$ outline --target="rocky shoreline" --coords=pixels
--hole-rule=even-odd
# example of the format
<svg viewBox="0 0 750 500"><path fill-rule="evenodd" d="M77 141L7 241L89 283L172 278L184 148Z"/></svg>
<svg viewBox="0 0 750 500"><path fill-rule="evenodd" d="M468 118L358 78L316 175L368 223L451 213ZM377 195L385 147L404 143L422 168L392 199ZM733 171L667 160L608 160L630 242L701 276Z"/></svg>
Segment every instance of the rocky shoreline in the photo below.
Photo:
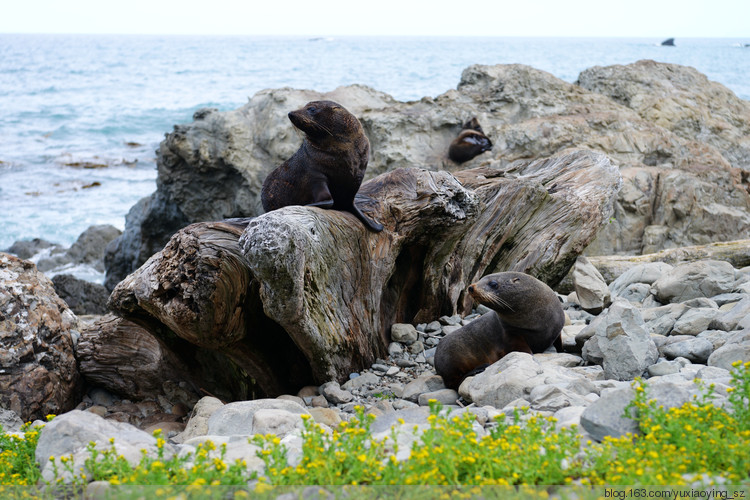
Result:
<svg viewBox="0 0 750 500"><path fill-rule="evenodd" d="M690 68L644 61L630 65L588 69L573 86L527 66L511 65L467 67L458 90L407 104L358 85L325 94L281 89L261 92L238 112L197 112L193 124L177 126L160 146L158 191L131 209L124 234L111 227L92 227L68 250L43 241L19 242L0 256L0 423L6 431L18 431L23 421L58 414L42 431L36 457L46 479L53 478L49 458L72 455L76 470L83 466L89 441L104 450L114 437L118 451L134 464L143 449L156 454L155 429L162 429L168 455L194 452L202 442L227 443L227 459L244 458L249 471L264 472L249 435L275 433L288 448L291 464L300 457L303 413L330 430L353 417L357 405L374 415L374 437L398 436L400 461L408 457L409 445L428 424L428 403L434 399L457 413L472 412L480 436L493 426L493 417L525 406L531 413L556 417L558 427L578 425L584 442L638 431L622 411L633 398L632 380L645 377L654 399L667 408L682 405L710 384L715 405L725 405L733 361L750 361L750 252L750 117L750 106ZM281 111L320 97L346 101L364 125L373 147L370 174L381 174L362 187L387 229L380 235L365 235L341 214L292 206L258 217L258 180L297 148ZM439 340L487 311L472 308L464 291L469 282L506 267L547 278L567 313L562 352L512 353L452 390L445 387L432 362ZM477 115L496 148L458 168L444 154L467 114ZM106 289L59 273L51 280L42 273L81 263L107 273ZM288 369L292 371L256 382L271 367ZM278 390L286 383L310 382L298 391ZM723 254L708 243L735 240Z"/></svg>
<svg viewBox="0 0 750 500"><path fill-rule="evenodd" d="M454 413L473 412L481 435L493 426L493 416L528 407L529 413L556 417L558 427L579 426L583 442L637 431L636 422L622 417L624 408L633 398L632 378L643 376L649 387L649 396L667 408L680 406L702 392L701 387L714 386L713 399L715 405L726 405L732 361L750 361L750 267L735 269L724 261L697 261L673 266L663 263L638 264L607 285L584 257L572 269L576 292L561 296L568 320L563 330L564 352L539 354L511 353L476 376L466 379L457 392L445 387L431 364L439 340L487 311L483 306L466 316L444 316L425 324L393 324L387 357L358 373L352 373L346 383L331 382L272 399L225 402L209 395L198 399L191 387L175 385L156 400L130 401L116 396L103 389L91 388L76 409L56 417L42 432L37 457L47 479L53 478L45 457L71 455L77 468L83 465L86 444L93 440L103 450L114 437L118 451L137 464L141 449L157 452L153 430L162 429L170 454L194 453L201 442L227 443L227 459L245 458L249 471L263 472L263 463L254 453L260 449L247 441L254 434L275 433L288 448L291 466L301 455L302 414L309 414L328 430L354 417L357 405L376 416L372 428L374 438L386 438L395 430L401 446L399 460L407 459L409 446L428 425L429 401L439 401ZM4 429L18 430L22 421L4 410Z"/></svg>

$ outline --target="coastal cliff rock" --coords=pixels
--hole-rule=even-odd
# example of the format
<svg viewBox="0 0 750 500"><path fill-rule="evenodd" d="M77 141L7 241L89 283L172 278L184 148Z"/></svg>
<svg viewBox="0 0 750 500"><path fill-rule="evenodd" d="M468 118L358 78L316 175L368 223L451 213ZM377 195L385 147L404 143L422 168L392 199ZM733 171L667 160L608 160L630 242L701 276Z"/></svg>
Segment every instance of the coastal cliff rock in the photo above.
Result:
<svg viewBox="0 0 750 500"><path fill-rule="evenodd" d="M621 183L619 173L604 155L587 151L574 151L547 159L514 163L501 168L479 167L452 174L413 168L393 170L364 183L360 208L385 226L383 233L370 233L350 213L307 207L289 206L254 218L194 224L178 232L165 247L114 289L109 305L126 319L134 321L174 348L195 373L226 373L233 386L204 378L198 382L210 392L219 391L237 400L252 394L276 395L297 390L304 385L343 379L387 354L390 326L395 323L427 321L434 317L470 311L471 303L465 287L485 274L510 269L529 273L551 284L558 282L608 218ZM196 359L197 353L214 352L224 363Z"/></svg>
<svg viewBox="0 0 750 500"><path fill-rule="evenodd" d="M51 281L39 271L33 263L19 259L8 254L0 253L0 407L14 411L24 421L43 419L49 414L56 414L73 409L80 399L81 391L81 380L74 355L74 336L78 335L78 320L64 302L56 295Z"/></svg>
<svg viewBox="0 0 750 500"><path fill-rule="evenodd" d="M577 83L585 89L605 95L635 111L646 120L673 132L682 138L691 141L698 140L715 147L732 166L750 173L750 103L738 97L721 84L709 81L707 77L693 68L674 64L660 63L650 60L644 60L631 64L589 68L581 73Z"/></svg>
<svg viewBox="0 0 750 500"><path fill-rule="evenodd" d="M499 169L515 161L543 158L577 147L605 153L622 172L624 182L612 221L587 250L587 254L640 253L674 247L745 238L750 230L750 196L746 165L748 133L747 103L733 96L730 91L687 68L641 61L618 71L593 68L580 76L581 86L565 82L547 73L522 65L471 66L464 71L457 88L436 97L401 103L385 94L356 84L325 93L287 88L260 91L241 109L225 112L207 109L197 112L192 123L178 126L164 139L156 155L159 173L156 192L133 207L127 218L125 233L108 247L106 284L110 289L166 243L171 235L187 223L258 215L260 186L265 175L295 152L301 141L285 115L312 99L330 99L341 103L359 118L372 145L367 179L397 168L413 167L454 172L483 165ZM447 158L447 149L466 119L475 115L494 144L493 150L459 166ZM639 74L648 72L650 80L634 76L624 90L618 87L625 73Z"/></svg>

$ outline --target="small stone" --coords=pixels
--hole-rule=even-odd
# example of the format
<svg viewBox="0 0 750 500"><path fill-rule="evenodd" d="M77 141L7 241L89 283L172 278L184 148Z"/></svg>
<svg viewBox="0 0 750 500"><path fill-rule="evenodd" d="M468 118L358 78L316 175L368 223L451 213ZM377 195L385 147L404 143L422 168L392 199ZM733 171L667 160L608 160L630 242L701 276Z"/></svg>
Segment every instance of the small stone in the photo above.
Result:
<svg viewBox="0 0 750 500"><path fill-rule="evenodd" d="M425 329L426 334L427 333L434 332L439 332L443 329L441 325L438 321L435 321L428 323Z"/></svg>
<svg viewBox="0 0 750 500"><path fill-rule="evenodd" d="M425 339L423 344L429 347L435 347L439 343L439 339L435 337L429 337Z"/></svg>
<svg viewBox="0 0 750 500"><path fill-rule="evenodd" d="M414 342L418 339L418 333L416 329L412 324L397 323L391 326L391 339L395 342L401 342L408 345Z"/></svg>
<svg viewBox="0 0 750 500"><path fill-rule="evenodd" d="M329 407L329 405L328 401L325 396L321 395L317 395L317 396L312 397L310 404L311 407L316 408L325 408Z"/></svg>
<svg viewBox="0 0 750 500"><path fill-rule="evenodd" d="M448 325L453 326L460 325L461 319L460 315L455 315L451 316L443 316L439 318L439 322L443 325Z"/></svg>
<svg viewBox="0 0 750 500"><path fill-rule="evenodd" d="M297 396L301 397L302 398L309 397L313 397L319 394L317 386L305 386L298 391Z"/></svg>
<svg viewBox="0 0 750 500"><path fill-rule="evenodd" d="M369 372L366 372L358 377L351 379L343 384L341 388L345 390L350 391L361 388L368 385L377 385L380 381L380 377L373 373Z"/></svg>
<svg viewBox="0 0 750 500"><path fill-rule="evenodd" d="M338 383L334 382L329 382L321 386L320 393L330 402L336 404L348 403L352 401L354 397L352 393L341 389Z"/></svg>
<svg viewBox="0 0 750 500"><path fill-rule="evenodd" d="M434 400L444 405L455 405L459 396L456 390L446 388L431 392L423 393L418 396L418 404L421 406L428 406L430 401Z"/></svg>
<svg viewBox="0 0 750 500"><path fill-rule="evenodd" d="M413 354L417 354L424 351L424 344L420 341L416 341L409 346L409 352Z"/></svg>
<svg viewBox="0 0 750 500"><path fill-rule="evenodd" d="M390 366L392 367L389 367L386 373L387 376L393 376L400 372L400 371L399 367L395 366Z"/></svg>
<svg viewBox="0 0 750 500"><path fill-rule="evenodd" d="M85 411L96 414L97 415L101 417L104 417L107 413L108 411L106 407L99 405L95 405L86 409Z"/></svg>
<svg viewBox="0 0 750 500"><path fill-rule="evenodd" d="M373 364L371 368L375 371L384 373L387 372L389 367L387 365L379 364L375 363L377 364Z"/></svg>
<svg viewBox="0 0 750 500"><path fill-rule="evenodd" d="M340 414L337 410L328 408L323 408L317 407L309 409L309 412L315 421L317 423L326 425L334 429L338 424L342 422Z"/></svg>
<svg viewBox="0 0 750 500"><path fill-rule="evenodd" d="M397 356L403 353L404 349L402 344L398 342L391 342L388 347L389 356Z"/></svg>
<svg viewBox="0 0 750 500"><path fill-rule="evenodd" d="M416 402L420 394L434 391L446 388L441 376L429 374L419 377L405 386L402 398L409 401Z"/></svg>
<svg viewBox="0 0 750 500"><path fill-rule="evenodd" d="M402 368L407 368L417 366L417 363L408 359L402 358L400 358L395 361L396 365Z"/></svg>

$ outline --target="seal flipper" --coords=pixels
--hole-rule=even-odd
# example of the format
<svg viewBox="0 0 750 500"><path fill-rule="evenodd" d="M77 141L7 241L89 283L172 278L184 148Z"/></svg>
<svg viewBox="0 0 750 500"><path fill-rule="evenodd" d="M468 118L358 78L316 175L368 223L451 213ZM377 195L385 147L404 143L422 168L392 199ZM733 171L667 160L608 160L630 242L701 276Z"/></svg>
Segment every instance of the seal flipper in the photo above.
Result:
<svg viewBox="0 0 750 500"><path fill-rule="evenodd" d="M383 231L383 225L375 221L364 215L354 203L352 203L352 207L349 211L362 221L365 226L370 230L377 233Z"/></svg>

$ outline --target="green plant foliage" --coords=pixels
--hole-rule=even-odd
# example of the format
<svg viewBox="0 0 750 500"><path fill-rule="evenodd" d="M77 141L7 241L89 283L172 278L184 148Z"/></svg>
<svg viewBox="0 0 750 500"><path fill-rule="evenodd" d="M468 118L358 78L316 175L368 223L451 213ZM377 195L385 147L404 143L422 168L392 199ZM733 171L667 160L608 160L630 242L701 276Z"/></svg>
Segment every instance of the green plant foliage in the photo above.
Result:
<svg viewBox="0 0 750 500"><path fill-rule="evenodd" d="M139 464L132 466L118 453L113 439L104 451L90 444L83 471L74 469L73 457L52 457L56 483L68 482L82 489L90 480L106 481L111 485L187 485L196 494L209 486L230 485L251 489L254 496L284 485L454 485L450 494L476 492L462 486L509 485L709 485L714 479L737 485L750 485L750 363L736 364L726 408L713 405L713 387L704 388L703 395L678 408L664 409L648 398L648 384L639 380L634 383L636 397L624 413L637 420L639 433L606 438L600 443L582 442L576 428L557 429L555 419L517 411L512 418L500 418L487 434L477 435L473 414L452 415L433 401L427 423L412 444L407 459L398 461L397 426L386 439L374 439L369 428L374 418L358 408L355 418L330 431L315 423L309 415L303 415L302 456L297 466L288 464L288 451L276 435L256 436L251 440L262 449L257 453L265 465L265 474L257 479L241 459L227 464L225 447L206 442L192 455L165 457L165 442L157 430L156 454L148 455L145 450ZM34 458L34 452L41 427L25 428L25 438L0 432L0 485L35 485L42 479ZM236 497L246 493L241 489L232 494Z"/></svg>

